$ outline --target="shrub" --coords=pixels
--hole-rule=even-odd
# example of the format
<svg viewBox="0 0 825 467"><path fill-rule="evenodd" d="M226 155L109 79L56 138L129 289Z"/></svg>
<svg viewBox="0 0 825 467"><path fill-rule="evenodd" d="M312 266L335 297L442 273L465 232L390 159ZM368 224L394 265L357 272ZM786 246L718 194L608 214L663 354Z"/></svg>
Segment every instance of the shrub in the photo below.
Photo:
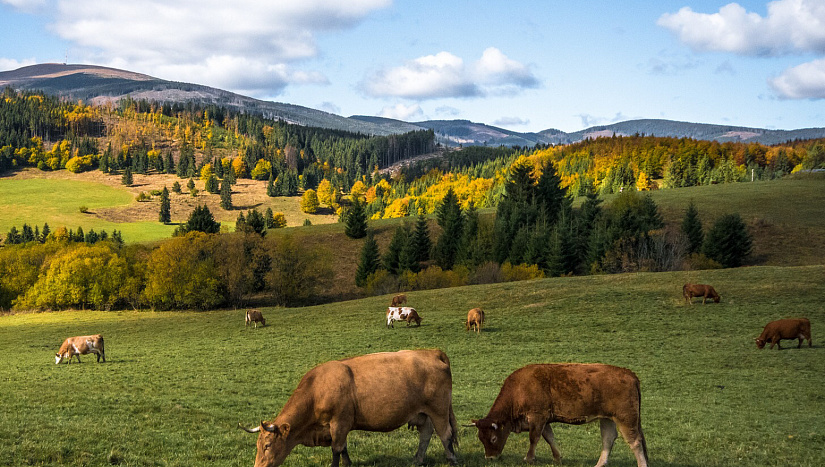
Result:
<svg viewBox="0 0 825 467"><path fill-rule="evenodd" d="M78 208L79 212L84 214L88 213L88 207L84 205L83 205Z"/></svg>
<svg viewBox="0 0 825 467"><path fill-rule="evenodd" d="M501 267L501 271L502 277L505 282L526 280L544 278L545 276L544 272L535 264L531 265L522 264L513 266L509 263L504 263Z"/></svg>
<svg viewBox="0 0 825 467"><path fill-rule="evenodd" d="M156 189L154 189L150 191L150 194L153 196L159 196L162 194L162 190Z"/></svg>
<svg viewBox="0 0 825 467"><path fill-rule="evenodd" d="M136 196L136 201L140 202L152 200L151 195L145 192L141 192L140 194Z"/></svg>
<svg viewBox="0 0 825 467"><path fill-rule="evenodd" d="M398 277L383 269L379 269L367 277L365 285L365 291L369 296L382 295L399 291L400 287L400 282Z"/></svg>

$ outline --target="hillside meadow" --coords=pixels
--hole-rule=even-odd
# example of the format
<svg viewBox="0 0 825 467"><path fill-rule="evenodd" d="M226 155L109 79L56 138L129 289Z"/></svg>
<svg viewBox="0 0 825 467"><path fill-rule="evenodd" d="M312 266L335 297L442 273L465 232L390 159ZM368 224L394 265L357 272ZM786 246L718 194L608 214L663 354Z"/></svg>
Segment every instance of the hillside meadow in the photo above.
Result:
<svg viewBox="0 0 825 467"><path fill-rule="evenodd" d="M821 335L825 326L825 266L751 267L727 270L558 278L409 293L409 302L424 317L421 327L386 329L384 316L389 295L308 308L262 308L268 326L256 329L243 327L243 309L202 312L62 312L0 316L0 335L5 351L0 354L0 465L38 465L247 466L254 463L256 437L237 429L238 422L250 426L276 415L305 371L322 362L371 352L434 347L443 349L452 361L454 409L460 424L485 415L507 375L525 364L539 362L602 362L631 368L641 379L642 419L652 465L670 467L729 466L825 466L825 394L825 361ZM404 428L391 433L351 433L348 449L355 465L393 466L410 464L418 436ZM598 458L601 443L597 425L553 425L565 467L592 466ZM806 315L812 322L814 347L798 349L787 340L782 351L757 350L753 340L769 320ZM53 356L64 337L101 332L106 338L107 364L97 364L91 356L83 356L83 364L55 365ZM712 283L722 296L721 304L685 305L680 288L686 281ZM461 466L489 465L473 429L461 427L458 451ZM298 447L286 460L286 466L317 466L331 463L330 449ZM527 449L527 434L513 434L496 466L521 466ZM481 336L465 332L463 322L468 308L484 307L489 320ZM617 440L609 465L636 466L631 451L622 440ZM439 442L433 441L427 455L429 466L446 462ZM541 441L537 464L552 463L549 446Z"/></svg>

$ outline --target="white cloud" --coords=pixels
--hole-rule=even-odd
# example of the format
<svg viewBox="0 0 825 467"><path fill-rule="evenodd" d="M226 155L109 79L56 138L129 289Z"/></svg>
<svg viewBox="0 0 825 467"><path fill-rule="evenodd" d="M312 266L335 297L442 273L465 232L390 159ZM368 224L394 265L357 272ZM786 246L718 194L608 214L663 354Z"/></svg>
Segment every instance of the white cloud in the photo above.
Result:
<svg viewBox="0 0 825 467"><path fill-rule="evenodd" d="M825 99L825 59L820 59L812 62L806 63L787 69L782 74L775 78L769 80L769 84L780 97L794 99Z"/></svg>
<svg viewBox="0 0 825 467"><path fill-rule="evenodd" d="M186 80L239 91L253 90L258 95L275 95L287 84L326 82L320 74L298 72L291 68L298 61L317 56L319 52L315 39L316 33L351 28L372 12L388 6L392 0L283 0L267 2L240 0L229 2L222 0L186 0L171 2L164 0L131 0L127 2L113 2L106 0L58 0L56 17L51 27L60 37L90 50L95 62L111 64L125 64L128 68L171 80ZM227 66L224 70L212 69L217 65Z"/></svg>
<svg viewBox="0 0 825 467"><path fill-rule="evenodd" d="M582 126L586 128L619 122L631 119L619 111L612 117L603 117L595 116L588 114L581 114L577 115L581 120Z"/></svg>
<svg viewBox="0 0 825 467"><path fill-rule="evenodd" d="M440 106L435 109L436 114L440 115L453 116L457 116L461 114L460 110L454 107L450 106Z"/></svg>
<svg viewBox="0 0 825 467"><path fill-rule="evenodd" d="M451 97L478 97L493 94L512 94L526 88L536 88L540 83L526 66L507 57L496 48L487 48L481 58L470 66L465 66L463 59L445 51L411 60L402 66L378 71L365 79L360 86L369 95L376 97L385 97L389 96L416 99L429 99Z"/></svg>
<svg viewBox="0 0 825 467"><path fill-rule="evenodd" d="M720 8L717 13L709 14L695 12L689 7L683 7L676 13L661 15L656 24L672 31L683 43L697 51L721 51L747 55L777 55L808 52L825 53L825 3L820 0L779 0L768 3L767 16L763 17L756 13L750 12L737 3L731 3Z"/></svg>
<svg viewBox="0 0 825 467"><path fill-rule="evenodd" d="M14 70L19 68L36 64L36 62L34 58L25 59L21 61L15 59L11 59L5 58L0 57L0 71Z"/></svg>
<svg viewBox="0 0 825 467"><path fill-rule="evenodd" d="M379 115L381 117L389 118L406 121L414 120L423 117L423 111L417 103L409 106L400 103L393 106L388 106L383 108Z"/></svg>
<svg viewBox="0 0 825 467"><path fill-rule="evenodd" d="M0 3L4 3L10 5L15 8L19 10L28 12L37 10L37 9L45 4L47 0L0 0Z"/></svg>
<svg viewBox="0 0 825 467"><path fill-rule="evenodd" d="M530 123L529 119L527 120L522 119L519 117L503 117L493 122L493 124L499 126L503 127L520 126L528 125Z"/></svg>

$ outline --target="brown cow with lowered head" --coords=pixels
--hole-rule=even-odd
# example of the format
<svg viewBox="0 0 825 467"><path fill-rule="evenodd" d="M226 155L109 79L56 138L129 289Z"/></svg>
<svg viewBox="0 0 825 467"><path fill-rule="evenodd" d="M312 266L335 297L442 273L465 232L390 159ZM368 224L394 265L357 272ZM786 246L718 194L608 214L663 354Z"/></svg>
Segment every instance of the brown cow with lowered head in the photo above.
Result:
<svg viewBox="0 0 825 467"><path fill-rule="evenodd" d="M482 326L485 320L485 315L484 311L480 308L474 308L468 311L466 324L465 329L468 331L474 328L477 333L481 333Z"/></svg>
<svg viewBox="0 0 825 467"><path fill-rule="evenodd" d="M257 323L260 322L262 326L266 326L266 321L262 314L259 310L256 309L246 310L245 319L245 326L247 326L251 323L253 323L255 328L257 327Z"/></svg>
<svg viewBox="0 0 825 467"><path fill-rule="evenodd" d="M81 363L80 355L85 355L93 352L96 356L96 361L99 363L101 359L105 362L104 340L102 335L98 334L97 335L79 336L67 338L62 344L58 352L55 357L55 364L61 363L64 359L68 359L67 364L71 363L72 358L76 356L78 363Z"/></svg>
<svg viewBox="0 0 825 467"><path fill-rule="evenodd" d="M401 305L402 304L406 304L407 302L407 298L405 294L398 294L393 297L391 301L391 306L393 307L397 307Z"/></svg>
<svg viewBox="0 0 825 467"><path fill-rule="evenodd" d="M769 342L771 350L775 343L780 351L781 349L780 341L783 339L798 339L798 348L801 348L804 339L808 340L809 347L812 347L810 321L806 318L797 318L795 319L782 319L770 322L765 326L762 333L756 340L757 347L760 349L764 348L765 344Z"/></svg>
<svg viewBox="0 0 825 467"><path fill-rule="evenodd" d="M720 297L712 286L704 284L694 284L688 283L683 286L683 295L686 301L692 304L692 297L703 297L703 304L705 304L706 299L711 298L715 303L719 303Z"/></svg>
<svg viewBox="0 0 825 467"><path fill-rule="evenodd" d="M253 429L242 428L249 432L259 432L255 467L272 467L280 465L295 446L331 446L333 455L332 466L338 467L341 456L346 467L351 464L347 449L347 434L354 430L388 432L405 425L418 428L419 434L419 447L414 459L416 464L422 464L434 430L441 440L448 460L452 463L457 461L453 447L457 442L456 420L452 408L452 380L449 359L441 350L403 350L396 352L375 353L342 360L323 363L306 373L276 418Z"/></svg>
<svg viewBox="0 0 825 467"><path fill-rule="evenodd" d="M478 428L478 437L484 446L486 458L494 458L500 455L510 433L529 431L530 446L524 461L534 462L537 442L541 436L549 443L556 462L560 462L560 455L550 423L557 422L572 424L583 424L599 419L603 448L596 467L602 467L606 464L614 442L617 437L617 428L634 452L638 467L646 467L648 460L646 444L641 425L640 406L641 401L639 380L633 372L627 369L603 364L532 364L517 370L507 377L488 415L481 420L474 420L472 424Z"/></svg>

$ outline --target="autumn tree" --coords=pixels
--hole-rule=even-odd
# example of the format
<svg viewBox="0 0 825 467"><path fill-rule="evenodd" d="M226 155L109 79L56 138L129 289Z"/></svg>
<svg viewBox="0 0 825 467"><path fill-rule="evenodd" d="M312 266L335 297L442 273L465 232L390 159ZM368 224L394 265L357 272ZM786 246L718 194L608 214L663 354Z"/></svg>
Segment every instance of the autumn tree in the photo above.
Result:
<svg viewBox="0 0 825 467"><path fill-rule="evenodd" d="M159 222L166 224L171 223L171 208L170 195L168 189L164 186L160 197Z"/></svg>
<svg viewBox="0 0 825 467"><path fill-rule="evenodd" d="M216 264L211 236L195 231L191 231L185 235L173 238L164 242L149 255L146 266L146 282L143 298L152 308L167 309L209 309L217 306L224 301L221 291L221 283Z"/></svg>
<svg viewBox="0 0 825 467"><path fill-rule="evenodd" d="M319 202L317 194L315 190L311 189L305 191L304 195L302 197L300 205L302 211L306 213L312 214L316 213L319 206Z"/></svg>
<svg viewBox="0 0 825 467"><path fill-rule="evenodd" d="M267 276L267 287L272 292L274 301L277 305L290 306L307 303L321 291L327 288L332 277L332 270L327 260L329 253L324 248L312 247L289 236L284 236L272 241L268 249L271 253L271 269Z"/></svg>
<svg viewBox="0 0 825 467"><path fill-rule="evenodd" d="M328 206L332 207L336 206L338 202L337 195L337 191L335 187L325 177L318 185L317 190L317 194L319 202Z"/></svg>

